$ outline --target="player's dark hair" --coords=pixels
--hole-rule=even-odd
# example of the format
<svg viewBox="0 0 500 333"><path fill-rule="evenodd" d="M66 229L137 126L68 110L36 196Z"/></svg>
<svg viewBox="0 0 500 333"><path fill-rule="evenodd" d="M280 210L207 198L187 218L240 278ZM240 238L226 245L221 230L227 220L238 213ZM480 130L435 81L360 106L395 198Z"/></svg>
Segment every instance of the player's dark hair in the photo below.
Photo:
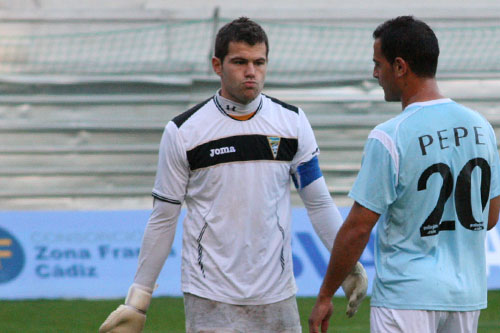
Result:
<svg viewBox="0 0 500 333"><path fill-rule="evenodd" d="M435 76L438 62L439 52L438 40L433 31L427 24L411 16L402 16L389 20L379 25L373 33L373 38L381 40L381 50L388 62L392 64L396 57L400 57L406 61L413 72L418 76L431 78Z"/></svg>
<svg viewBox="0 0 500 333"><path fill-rule="evenodd" d="M269 45L267 35L260 25L246 17L241 17L225 25L218 31L215 41L215 51L214 55L222 62L228 53L229 43L232 42L244 42L252 46L259 43L265 43L266 49L266 57L268 56L269 50Z"/></svg>

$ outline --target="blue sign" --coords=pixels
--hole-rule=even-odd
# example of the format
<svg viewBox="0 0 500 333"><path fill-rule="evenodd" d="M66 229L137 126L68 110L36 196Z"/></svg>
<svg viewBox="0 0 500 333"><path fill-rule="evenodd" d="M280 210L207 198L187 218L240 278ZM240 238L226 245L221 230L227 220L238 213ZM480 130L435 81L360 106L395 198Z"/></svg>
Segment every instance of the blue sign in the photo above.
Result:
<svg viewBox="0 0 500 333"><path fill-rule="evenodd" d="M307 211L303 208L294 208L292 214L292 249L293 255L294 273L298 289L297 296L316 296L318 292L328 265L330 254L314 231L307 215ZM372 236L360 259L367 272L369 279L368 293L371 294L373 276L375 272L373 256L374 239ZM345 218L349 212L349 208L340 208L341 215ZM343 291L339 289L336 295L343 295Z"/></svg>
<svg viewBox="0 0 500 333"><path fill-rule="evenodd" d="M25 264L25 256L21 245L17 239L11 234L6 230L0 227L0 284L4 284L16 278L21 272Z"/></svg>
<svg viewBox="0 0 500 333"><path fill-rule="evenodd" d="M147 209L136 211L77 211L55 212L0 212L0 299L73 298L117 298L124 297L135 275L144 229L151 212ZM304 208L294 208L292 214L292 245L294 272L298 288L298 296L316 296L328 264L330 254L315 233ZM183 209L180 218L171 252L158 279L159 288L155 291L154 296L181 296L181 280L182 221L185 213ZM500 226L488 231L485 246L489 289L500 289ZM369 280L368 292L370 295L374 273L374 237L371 238L360 259L367 272ZM345 217L350 209L341 207L340 212ZM343 293L339 289L338 296Z"/></svg>

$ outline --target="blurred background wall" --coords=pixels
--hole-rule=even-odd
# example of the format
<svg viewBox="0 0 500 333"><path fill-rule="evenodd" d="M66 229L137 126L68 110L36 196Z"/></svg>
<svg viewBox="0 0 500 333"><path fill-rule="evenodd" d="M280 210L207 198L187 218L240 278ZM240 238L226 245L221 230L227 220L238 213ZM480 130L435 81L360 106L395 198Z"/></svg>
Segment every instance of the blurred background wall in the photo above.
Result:
<svg viewBox="0 0 500 333"><path fill-rule="evenodd" d="M262 24L270 39L270 58L265 93L301 107L308 115L321 150L320 164L331 193L344 216L352 202L347 196L360 166L364 142L373 127L401 112L400 103L385 103L381 89L372 77L372 31L385 20L400 15L412 14L428 22L440 39L441 53L437 76L443 94L479 111L488 118L500 138L500 4L498 0L446 1L305 1L261 0L248 1L72 0L0 0L0 298L123 297L134 273L144 227L152 205L151 191L155 177L158 147L164 126L170 119L214 94L220 85L210 66L214 35L223 24L244 14ZM302 295L314 295L325 267L328 254L312 230L304 209L296 208L293 213L294 269ZM159 295L179 295L181 239L179 229L172 253L160 278ZM500 228L489 233L486 247L490 289L500 289ZM372 240L361 258L371 278L374 272ZM292 198L295 208L302 205L294 189Z"/></svg>
<svg viewBox="0 0 500 333"><path fill-rule="evenodd" d="M443 93L479 111L489 119L500 135L500 98L498 93L500 70L500 2L491 0L463 1L308 1L170 1L110 0L106 1L2 0L0 8L0 210L57 210L150 209L152 200L150 196L155 174L158 146L163 128L170 119L213 94L218 87L218 81L210 67L214 34L221 25L238 16L247 15L263 25L270 38L270 60L266 93L303 108L313 125L321 151L320 163L332 195L340 206L348 206L352 203L346 196L360 166L363 144L371 128L401 111L399 103L384 103L382 91L372 77L372 30L386 19L399 15L412 14L427 21L435 30L440 40L441 54L438 75ZM298 196L294 193L293 204L300 207Z"/></svg>

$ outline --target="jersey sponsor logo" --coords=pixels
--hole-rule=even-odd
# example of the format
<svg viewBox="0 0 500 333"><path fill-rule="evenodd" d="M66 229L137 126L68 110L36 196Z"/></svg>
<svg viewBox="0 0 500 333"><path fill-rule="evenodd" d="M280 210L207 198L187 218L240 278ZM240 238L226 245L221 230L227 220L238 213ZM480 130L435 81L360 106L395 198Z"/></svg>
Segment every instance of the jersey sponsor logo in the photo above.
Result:
<svg viewBox="0 0 500 333"><path fill-rule="evenodd" d="M279 137L267 137L271 150L273 154L274 159L276 159L278 152L281 140L281 138Z"/></svg>
<svg viewBox="0 0 500 333"><path fill-rule="evenodd" d="M298 140L295 138L286 138L253 134L255 135L241 135L222 138L204 143L186 152L190 168L192 171L225 163L255 161L291 161L296 153L298 148ZM279 138L279 144L274 140L270 150L270 143L269 138ZM273 145L276 150L273 152Z"/></svg>
<svg viewBox="0 0 500 333"><path fill-rule="evenodd" d="M235 147L234 146L230 146L228 147L223 147L214 149L210 149L210 157L214 157L216 155L226 154L231 153L235 153L236 151Z"/></svg>
<svg viewBox="0 0 500 333"><path fill-rule="evenodd" d="M25 257L24 252L19 242L14 236L4 229L0 228L0 284L8 282L14 279L19 275L23 268L25 263Z"/></svg>

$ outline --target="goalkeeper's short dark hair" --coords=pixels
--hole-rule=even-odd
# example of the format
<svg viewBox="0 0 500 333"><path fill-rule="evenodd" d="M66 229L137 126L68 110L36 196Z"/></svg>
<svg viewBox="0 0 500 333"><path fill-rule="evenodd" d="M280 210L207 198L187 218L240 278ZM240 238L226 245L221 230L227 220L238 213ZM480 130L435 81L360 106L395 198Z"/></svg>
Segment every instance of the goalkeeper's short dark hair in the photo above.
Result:
<svg viewBox="0 0 500 333"><path fill-rule="evenodd" d="M227 54L230 42L244 42L252 46L259 43L265 43L266 49L266 57L268 56L269 50L269 45L266 33L260 25L246 17L240 17L225 25L218 31L215 41L215 50L214 55L222 62Z"/></svg>
<svg viewBox="0 0 500 333"><path fill-rule="evenodd" d="M435 77L439 54L439 46L437 38L434 32L426 23L411 16L400 16L383 23L377 27L373 34L373 39L380 39L381 43L381 50L388 62L392 64L396 57L400 57L408 63L411 69L417 76L424 77Z"/></svg>

